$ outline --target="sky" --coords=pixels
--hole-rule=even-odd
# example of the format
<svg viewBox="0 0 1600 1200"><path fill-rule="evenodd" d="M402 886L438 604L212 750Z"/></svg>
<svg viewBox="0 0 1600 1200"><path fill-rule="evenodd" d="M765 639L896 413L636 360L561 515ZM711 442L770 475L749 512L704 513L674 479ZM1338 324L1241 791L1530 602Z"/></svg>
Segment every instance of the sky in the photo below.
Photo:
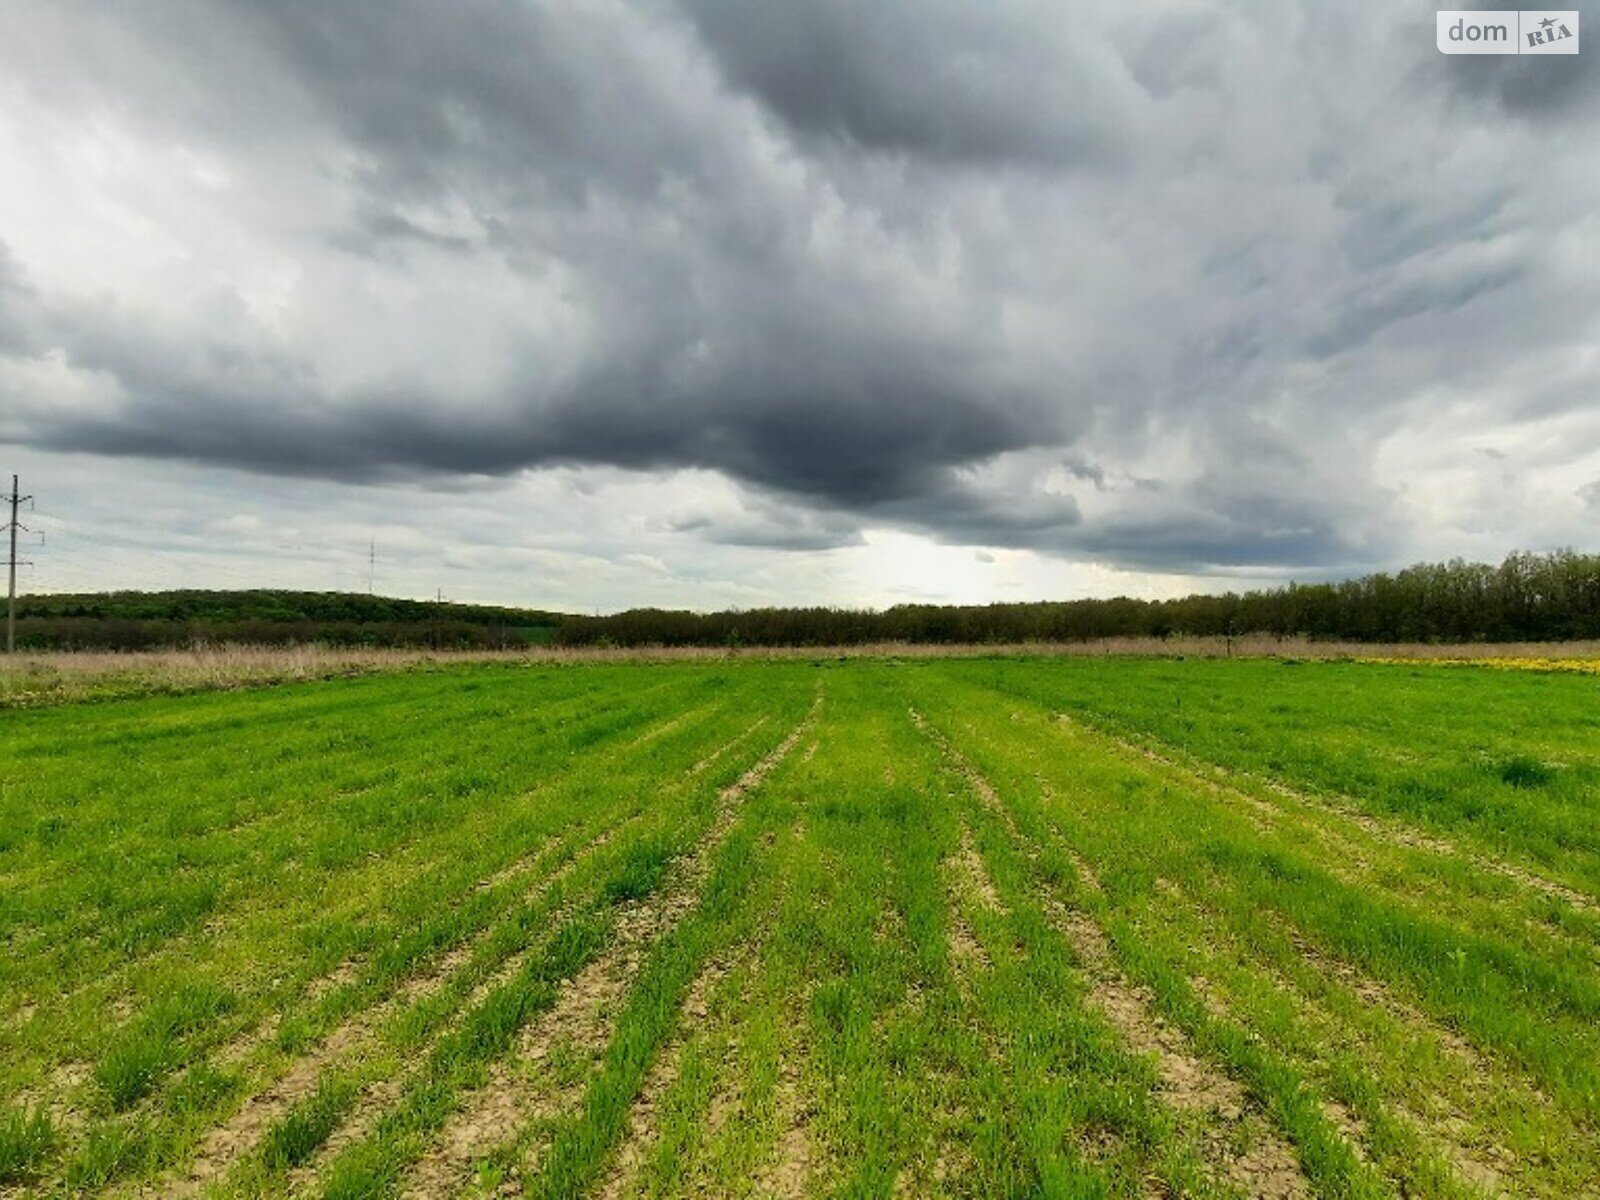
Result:
<svg viewBox="0 0 1600 1200"><path fill-rule="evenodd" d="M1595 548L1600 484L1600 44L1575 56L1445 56L1436 49L1433 7L1329 0L872 0L194 0L8 0L0 9L0 469L36 497L21 586L32 591L265 586L366 591L577 610L1160 596L1352 575L1456 555L1493 562L1514 549ZM1600 39L1600 5L1579 26Z"/></svg>

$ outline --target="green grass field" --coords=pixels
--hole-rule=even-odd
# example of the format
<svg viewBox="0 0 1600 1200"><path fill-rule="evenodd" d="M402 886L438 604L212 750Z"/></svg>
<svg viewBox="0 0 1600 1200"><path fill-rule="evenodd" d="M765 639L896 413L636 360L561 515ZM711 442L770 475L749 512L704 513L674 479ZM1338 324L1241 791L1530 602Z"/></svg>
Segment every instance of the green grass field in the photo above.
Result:
<svg viewBox="0 0 1600 1200"><path fill-rule="evenodd" d="M1600 1186L1600 677L1484 668L1272 661L978 659L448 666L252 690L67 703L0 714L0 1195L413 1197L922 1196L1586 1197Z"/></svg>

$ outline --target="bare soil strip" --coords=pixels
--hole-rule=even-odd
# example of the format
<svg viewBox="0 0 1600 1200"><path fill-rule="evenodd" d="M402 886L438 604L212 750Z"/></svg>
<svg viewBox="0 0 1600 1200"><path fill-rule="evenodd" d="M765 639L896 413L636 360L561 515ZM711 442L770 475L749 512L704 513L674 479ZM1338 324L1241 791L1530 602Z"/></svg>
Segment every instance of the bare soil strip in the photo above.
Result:
<svg viewBox="0 0 1600 1200"><path fill-rule="evenodd" d="M714 706L704 705L697 708L686 710L665 721L654 724L628 742L624 747L625 751L636 750L661 739L681 728L695 718L702 716Z"/></svg>
<svg viewBox="0 0 1600 1200"><path fill-rule="evenodd" d="M1424 832L1399 820L1381 818L1363 810L1353 798L1309 791L1293 787L1281 780L1211 763L1164 744L1159 748L1146 740L1129 737L1065 713L1057 713L1058 721L1192 778L1214 792L1223 791L1256 809L1281 818L1282 813L1237 785L1239 780L1249 781L1327 819L1344 819L1376 839L1468 862L1473 868L1505 878L1525 888L1565 902L1576 910L1591 914L1600 913L1600 902L1582 892L1517 865L1477 854L1450 840Z"/></svg>
<svg viewBox="0 0 1600 1200"><path fill-rule="evenodd" d="M615 1016L653 944L693 909L710 873L715 853L730 833L745 798L795 748L813 720L821 698L778 746L718 794L716 816L695 847L675 864L663 886L641 902L627 907L607 948L577 976L565 984L555 1005L521 1031L513 1054L493 1068L489 1083L472 1096L448 1121L431 1152L415 1165L403 1194L410 1200L424 1200L457 1193L469 1184L474 1162L514 1141L520 1128L532 1119L547 1118L571 1109L582 1097L582 1078L565 1087L539 1088L539 1070L560 1041L569 1041L580 1054L597 1058L604 1051Z"/></svg>
<svg viewBox="0 0 1600 1200"><path fill-rule="evenodd" d="M798 1069L788 1062L782 1065L776 1100L780 1131L772 1159L760 1173L758 1191L777 1200L799 1200L810 1195L816 1171L814 1149L809 1132L810 1113L799 1084Z"/></svg>
<svg viewBox="0 0 1600 1200"><path fill-rule="evenodd" d="M959 869L963 878L970 886L982 906L991 911L1004 915L1009 911L1002 900L974 843L970 828L963 825L959 859Z"/></svg>
<svg viewBox="0 0 1600 1200"><path fill-rule="evenodd" d="M613 1018L636 974L650 940L656 935L655 912L647 905L630 905L621 913L612 947L564 985L555 1004L521 1032L508 1058L492 1066L489 1080L444 1127L433 1150L415 1165L402 1195L417 1200L453 1195L468 1185L474 1163L516 1140L520 1128L529 1122L552 1118L573 1107L581 1096L583 1079L604 1052ZM550 1061L567 1055L580 1061L584 1069L564 1079L553 1078Z"/></svg>
<svg viewBox="0 0 1600 1200"><path fill-rule="evenodd" d="M797 1200L812 1195L815 1183L824 1168L822 1151L813 1138L814 1102L802 1084L801 1065L804 1055L800 1032L804 1027L802 1014L809 1009L813 993L809 984L796 1000L789 1031L790 1043L779 1059L779 1073L774 1100L778 1132L771 1157L758 1172L758 1194L778 1200Z"/></svg>
<svg viewBox="0 0 1600 1200"><path fill-rule="evenodd" d="M1300 1200L1312 1194L1292 1146L1251 1112L1251 1106L1242 1085L1193 1052L1186 1036L1154 1011L1147 990L1133 986L1116 966L1114 954L1102 930L1086 913L1066 907L1055 895L1046 897L1046 910L1082 962L1090 983L1088 1002L1105 1015L1135 1052L1155 1058L1160 1098L1174 1109L1204 1116L1208 1132L1204 1147L1206 1156L1223 1175L1249 1195L1267 1200ZM984 805L999 816L1021 848L1030 846L994 787L949 740L913 711L913 721L930 736L965 777ZM1074 866L1089 889L1099 891L1099 882L1086 862L1068 852ZM1254 1125L1248 1147L1239 1152L1235 1132Z"/></svg>
<svg viewBox="0 0 1600 1200"><path fill-rule="evenodd" d="M711 1016L713 994L734 969L760 957L766 933L763 928L730 957L709 960L685 993L676 1032L667 1048L651 1067L630 1112L627 1131L595 1194L598 1200L622 1200L639 1194L642 1176L660 1140L661 1104L679 1078L685 1049ZM799 1071L794 1055L780 1054L775 1106L780 1131L775 1148L775 1158L763 1167L756 1191L765 1197L804 1196L810 1161L809 1142L805 1132L807 1118L799 1091ZM720 1108L715 1097L708 1107L707 1127L726 1113L726 1098ZM797 840L803 839L803 822L797 822L790 835ZM815 753L818 743L811 741L804 755L808 758ZM797 1016L790 1032L800 1024Z"/></svg>
<svg viewBox="0 0 1600 1200"><path fill-rule="evenodd" d="M1014 816L1001 800L993 786L942 733L932 726L919 711L912 709L907 711L914 725L937 745L947 758L961 773L988 810L1000 818L1015 842L1020 846L1027 847L1029 842L1016 823Z"/></svg>
<svg viewBox="0 0 1600 1200"><path fill-rule="evenodd" d="M384 1114L403 1093L414 1074L402 1073L370 1082L365 1086L341 1122L308 1162L290 1173L293 1193L298 1195L306 1192L322 1165L336 1157L340 1151L366 1137ZM462 1012L473 1010L489 995L513 979L537 948L530 946L508 958L491 974L477 983L457 1009ZM554 929L564 925L578 910L581 900L574 895L553 911L546 918L546 928ZM448 1026L441 1024L414 1050L413 1061L419 1061L448 1031ZM594 842L591 852L598 850L639 817L634 813ZM577 865L575 860L563 866L562 879ZM407 996L407 1003L426 998L421 995Z"/></svg>
<svg viewBox="0 0 1600 1200"><path fill-rule="evenodd" d="M947 949L952 963L965 970L973 966L985 968L993 965L962 910L962 900L970 896L973 902L993 912L1004 912L1004 907L973 842L971 830L963 821L959 849L940 864L945 876L949 917L946 928Z"/></svg>
<svg viewBox="0 0 1600 1200"><path fill-rule="evenodd" d="M1253 1196L1284 1199L1310 1196L1309 1186L1290 1144L1257 1120L1250 1146L1241 1153L1233 1149L1237 1140L1229 1133L1247 1120L1251 1107L1242 1085L1192 1052L1185 1035L1154 1012L1148 990L1132 985L1115 966L1113 953L1100 927L1084 913L1068 908L1053 896L1045 903L1055 925L1061 929L1088 970L1091 982L1089 1001L1109 1018L1133 1050L1156 1059L1159 1094L1173 1109L1202 1114L1207 1118L1206 1154L1229 1180Z"/></svg>

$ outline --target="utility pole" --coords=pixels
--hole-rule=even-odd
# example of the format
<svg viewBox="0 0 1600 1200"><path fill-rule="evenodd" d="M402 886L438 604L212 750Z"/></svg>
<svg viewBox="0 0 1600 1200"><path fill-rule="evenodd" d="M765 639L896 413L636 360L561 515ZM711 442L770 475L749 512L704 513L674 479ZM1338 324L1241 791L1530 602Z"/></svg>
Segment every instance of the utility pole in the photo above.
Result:
<svg viewBox="0 0 1600 1200"><path fill-rule="evenodd" d="M6 527L9 532L9 550L8 563L9 571L7 629L7 654L15 653L15 642L16 574L18 565L17 550L18 533L21 528L18 519L19 505L25 501L32 503L32 497L20 495L18 478L14 473L11 493L3 500L10 501L10 519Z"/></svg>
<svg viewBox="0 0 1600 1200"><path fill-rule="evenodd" d="M369 568L368 591L370 597L374 592L375 566L375 537L369 543Z"/></svg>

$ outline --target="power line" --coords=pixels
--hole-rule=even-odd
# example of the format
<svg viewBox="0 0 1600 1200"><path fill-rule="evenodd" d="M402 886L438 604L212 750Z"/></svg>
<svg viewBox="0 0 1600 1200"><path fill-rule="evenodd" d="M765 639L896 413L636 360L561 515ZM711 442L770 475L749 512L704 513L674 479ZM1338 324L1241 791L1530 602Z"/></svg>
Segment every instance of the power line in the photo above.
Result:
<svg viewBox="0 0 1600 1200"><path fill-rule="evenodd" d="M17 540L19 531L33 532L20 525L18 518L19 505L25 501L29 503L31 510L33 497L20 495L18 478L14 473L11 493L3 499L10 504L10 519L5 528L9 531L7 633L7 654L15 652L16 573L19 562L17 555Z"/></svg>

